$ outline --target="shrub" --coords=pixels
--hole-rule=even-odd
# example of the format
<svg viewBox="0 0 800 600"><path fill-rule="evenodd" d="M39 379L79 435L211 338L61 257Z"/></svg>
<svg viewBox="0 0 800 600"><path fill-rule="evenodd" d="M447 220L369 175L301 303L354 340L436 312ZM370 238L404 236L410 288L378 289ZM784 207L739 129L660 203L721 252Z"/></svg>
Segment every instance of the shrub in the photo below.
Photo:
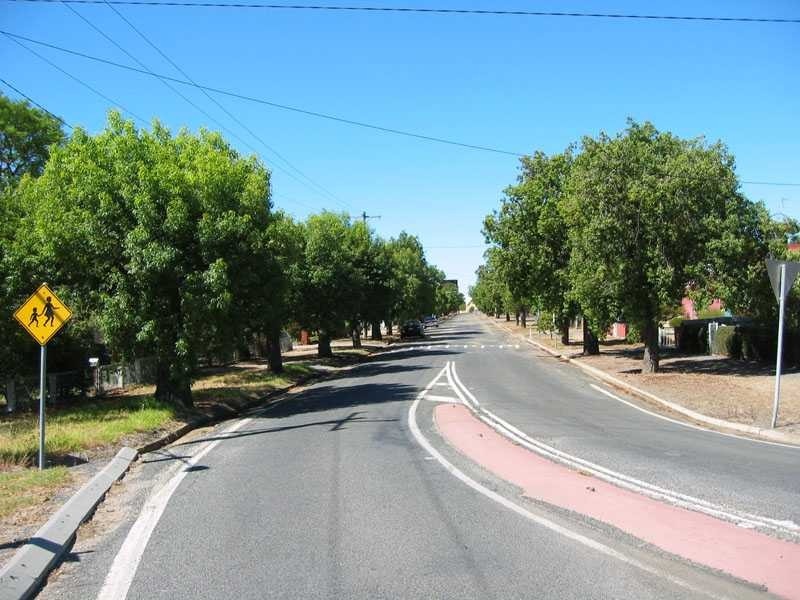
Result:
<svg viewBox="0 0 800 600"><path fill-rule="evenodd" d="M676 316L669 320L668 322L671 327L676 328L676 329L680 327L685 318L686 317L680 316Z"/></svg>
<svg viewBox="0 0 800 600"><path fill-rule="evenodd" d="M741 337L736 327L730 326L723 326L718 329L715 337L713 347L713 354L719 355L723 355L734 358L740 358L741 354Z"/></svg>
<svg viewBox="0 0 800 600"><path fill-rule="evenodd" d="M642 342L642 335L640 329L636 326L630 323L629 322L626 337L626 342L633 344L636 344Z"/></svg>

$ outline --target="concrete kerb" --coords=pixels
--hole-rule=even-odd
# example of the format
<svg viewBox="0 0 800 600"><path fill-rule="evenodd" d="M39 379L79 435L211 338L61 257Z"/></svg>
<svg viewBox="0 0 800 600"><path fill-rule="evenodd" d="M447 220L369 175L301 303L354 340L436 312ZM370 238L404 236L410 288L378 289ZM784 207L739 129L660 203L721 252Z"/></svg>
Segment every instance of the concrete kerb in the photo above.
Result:
<svg viewBox="0 0 800 600"><path fill-rule="evenodd" d="M38 592L52 569L56 567L71 546L80 525L89 519L113 483L121 479L136 459L141 455L163 447L187 434L194 429L237 416L270 400L275 400L310 382L335 378L340 372L313 374L301 378L293 385L283 389L275 390L244 405L237 410L226 411L222 414L194 419L175 430L166 433L159 438L137 448L123 447L109 463L66 502L12 558L0 573L0 600L27 600ZM362 362L340 369L346 371Z"/></svg>
<svg viewBox="0 0 800 600"><path fill-rule="evenodd" d="M138 453L134 448L123 447L110 462L61 507L14 556L0 573L0 600L24 600L33 596L39 589L52 568L58 564L73 542L78 527L90 517L111 486L125 474L133 461L137 458Z"/></svg>
<svg viewBox="0 0 800 600"><path fill-rule="evenodd" d="M651 393L636 387L609 374L597 368L585 364L571 356L556 351L534 340L527 338L523 338L526 342L563 361L574 365L593 377L623 391L638 397L661 405L703 424L726 430L730 433L742 433L755 438L794 445L799 445L796 438L781 432L728 421L708 416L685 407L681 405L661 398ZM511 332L500 325L494 324L502 329Z"/></svg>

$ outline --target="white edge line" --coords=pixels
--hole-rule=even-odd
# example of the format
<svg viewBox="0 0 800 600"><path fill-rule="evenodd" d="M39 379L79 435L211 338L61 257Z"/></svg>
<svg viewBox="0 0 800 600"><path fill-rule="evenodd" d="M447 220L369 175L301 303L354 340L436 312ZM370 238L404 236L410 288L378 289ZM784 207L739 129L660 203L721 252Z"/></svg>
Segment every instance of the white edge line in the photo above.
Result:
<svg viewBox="0 0 800 600"><path fill-rule="evenodd" d="M409 409L408 418L409 427L416 441L451 474L474 490L521 516L539 525L601 553L656 576L667 580L683 588L715 598L719 597L700 589L681 579L647 565L595 540L569 529L541 516L536 515L501 495L485 487L468 476L443 457L430 443L421 432L416 422L416 411L419 404L430 388L441 376L445 370L450 373L449 367L453 363L448 362L444 369L436 377L416 398Z"/></svg>
<svg viewBox="0 0 800 600"><path fill-rule="evenodd" d="M474 402L473 410L480 419L503 435L535 452L575 468L589 471L599 478L624 488L692 510L741 525L753 525L786 533L796 537L800 532L800 526L791 521L780 520L747 513L736 513L728 511L713 503L654 485L614 471L591 462L566 453L532 438L514 426L480 406L477 400L461 381L453 364L451 368L453 379Z"/></svg>
<svg viewBox="0 0 800 600"><path fill-rule="evenodd" d="M224 438L211 442L187 461L184 468L180 469L168 482L148 499L126 537L112 564L96 600L124 600L132 583L147 544L171 497L190 469L221 442ZM235 431L252 421L252 417L240 420L216 435L226 435Z"/></svg>
<svg viewBox="0 0 800 600"><path fill-rule="evenodd" d="M800 447L796 445L781 443L768 440L756 439L735 434L718 431L705 427L682 421L665 416L649 410L623 399L595 384L588 384L594 389L613 399L639 411L666 421L679 425L697 430L731 438L751 442L776 446L798 450Z"/></svg>

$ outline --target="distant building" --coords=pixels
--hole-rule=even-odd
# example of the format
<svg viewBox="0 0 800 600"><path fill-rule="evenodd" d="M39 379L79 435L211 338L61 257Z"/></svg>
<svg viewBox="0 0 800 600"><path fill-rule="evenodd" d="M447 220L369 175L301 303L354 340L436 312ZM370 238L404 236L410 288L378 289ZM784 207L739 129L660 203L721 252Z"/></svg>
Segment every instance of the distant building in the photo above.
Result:
<svg viewBox="0 0 800 600"><path fill-rule="evenodd" d="M446 279L443 281L443 285L449 285L453 286L458 292L458 280L456 279Z"/></svg>
<svg viewBox="0 0 800 600"><path fill-rule="evenodd" d="M790 251L800 251L800 232L795 233L787 235L787 246Z"/></svg>

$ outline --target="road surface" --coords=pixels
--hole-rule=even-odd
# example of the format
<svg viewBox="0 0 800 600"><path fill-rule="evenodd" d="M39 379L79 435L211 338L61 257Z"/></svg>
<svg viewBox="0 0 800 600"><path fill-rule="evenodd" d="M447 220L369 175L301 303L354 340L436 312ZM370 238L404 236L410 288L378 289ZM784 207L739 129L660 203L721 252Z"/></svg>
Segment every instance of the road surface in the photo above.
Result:
<svg viewBox="0 0 800 600"><path fill-rule="evenodd" d="M800 520L800 487L792 469L800 451L735 439L682 427L637 411L595 391L577 370L544 357L500 332L479 316L464 315L445 323L425 341L408 343L332 379L315 384L270 408L195 434L192 438L146 456L100 508L94 523L80 536L70 560L56 572L40 598L214 599L219 598L581 598L645 598L766 597L758 588L690 564L644 544L632 536L582 516L522 497L519 490L456 452L438 432L432 415L436 407L453 399L452 389L436 384L420 402L414 402L451 360L465 386L485 405L526 432L568 452L641 478L731 507L781 519Z"/></svg>

